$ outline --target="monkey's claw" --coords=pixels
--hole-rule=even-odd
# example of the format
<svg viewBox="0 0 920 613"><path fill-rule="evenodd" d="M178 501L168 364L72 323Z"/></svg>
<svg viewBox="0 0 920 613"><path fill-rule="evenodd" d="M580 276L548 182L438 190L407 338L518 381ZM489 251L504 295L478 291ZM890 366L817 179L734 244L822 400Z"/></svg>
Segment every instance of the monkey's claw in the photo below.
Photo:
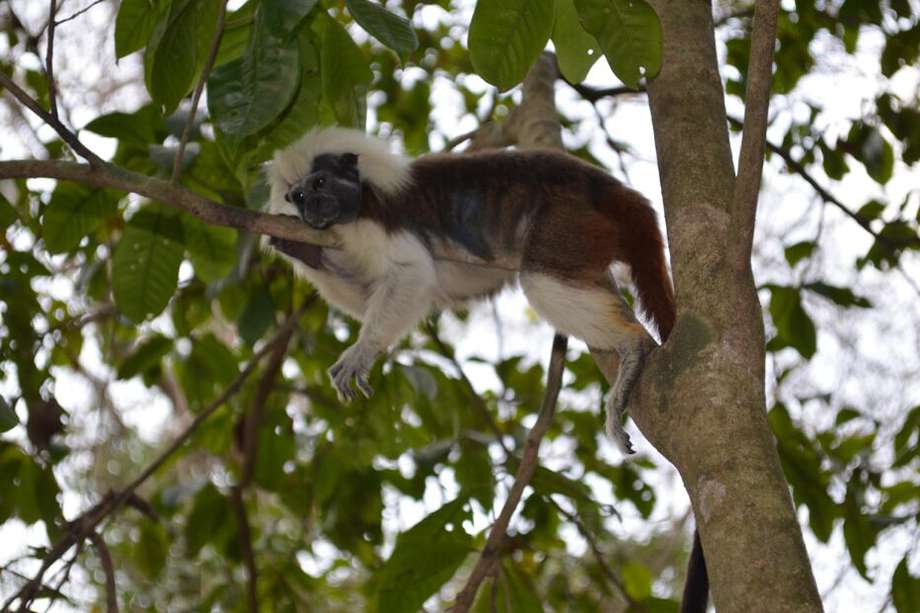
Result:
<svg viewBox="0 0 920 613"><path fill-rule="evenodd" d="M346 350L335 364L327 371L340 402L347 404L357 397L357 393L352 384L353 380L358 391L367 398L373 394L373 390L369 383L369 372L373 359L367 359L360 348L352 347Z"/></svg>

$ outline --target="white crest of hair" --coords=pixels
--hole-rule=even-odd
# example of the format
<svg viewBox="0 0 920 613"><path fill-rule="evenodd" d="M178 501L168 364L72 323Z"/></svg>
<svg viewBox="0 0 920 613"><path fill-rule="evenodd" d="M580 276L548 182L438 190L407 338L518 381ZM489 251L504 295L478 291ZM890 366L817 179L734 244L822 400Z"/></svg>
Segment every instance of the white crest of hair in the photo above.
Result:
<svg viewBox="0 0 920 613"><path fill-rule="evenodd" d="M336 127L314 128L290 146L276 152L267 172L271 190L271 212L278 213L291 208L284 200L283 196L292 185L310 173L314 158L324 154L336 154L353 153L358 156L358 168L361 178L369 182L377 189L386 194L394 194L408 184L410 159L391 150L387 142L369 135L360 130Z"/></svg>

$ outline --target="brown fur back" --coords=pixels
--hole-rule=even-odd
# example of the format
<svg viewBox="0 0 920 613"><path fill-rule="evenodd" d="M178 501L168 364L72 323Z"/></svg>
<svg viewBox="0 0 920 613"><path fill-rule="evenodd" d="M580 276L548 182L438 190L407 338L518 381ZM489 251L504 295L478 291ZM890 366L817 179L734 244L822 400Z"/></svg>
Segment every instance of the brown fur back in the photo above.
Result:
<svg viewBox="0 0 920 613"><path fill-rule="evenodd" d="M493 251L522 252L522 269L555 275L579 284L593 284L604 278L613 260L628 264L632 272L642 309L650 316L664 341L674 324L674 297L664 254L664 247L654 211L645 198L601 170L565 153L540 150L501 150L470 154L421 156L410 165L410 185L391 197L366 189L363 216L377 221L391 231L408 228L426 240L447 236L485 260L495 255Z"/></svg>

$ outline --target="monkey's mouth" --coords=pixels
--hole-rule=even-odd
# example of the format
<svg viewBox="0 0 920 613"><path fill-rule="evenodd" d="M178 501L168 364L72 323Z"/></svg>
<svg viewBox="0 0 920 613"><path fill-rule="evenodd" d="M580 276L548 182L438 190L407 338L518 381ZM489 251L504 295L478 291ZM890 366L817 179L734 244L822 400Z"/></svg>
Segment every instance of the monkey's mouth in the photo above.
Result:
<svg viewBox="0 0 920 613"><path fill-rule="evenodd" d="M300 216L303 221L312 228L318 230L324 230L334 224L339 214L336 200L334 198L318 197L307 202L300 209Z"/></svg>
<svg viewBox="0 0 920 613"><path fill-rule="evenodd" d="M334 222L334 218L310 218L305 215L301 217L303 221L312 228L316 230L322 230L326 229L331 226Z"/></svg>

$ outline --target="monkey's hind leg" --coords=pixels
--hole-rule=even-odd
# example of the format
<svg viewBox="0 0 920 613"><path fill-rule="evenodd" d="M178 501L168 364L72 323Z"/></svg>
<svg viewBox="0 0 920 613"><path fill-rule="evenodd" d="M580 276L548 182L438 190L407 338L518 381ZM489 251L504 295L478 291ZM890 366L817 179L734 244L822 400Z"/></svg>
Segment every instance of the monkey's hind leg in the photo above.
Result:
<svg viewBox="0 0 920 613"><path fill-rule="evenodd" d="M559 332L582 339L593 349L618 352L620 363L617 378L606 402L606 432L624 453L634 453L631 442L623 426L623 418L633 389L641 373L646 355L655 344L620 293L611 275L607 273L593 282L579 282L544 273L522 272L520 277L521 285L529 301L538 314L552 324Z"/></svg>

